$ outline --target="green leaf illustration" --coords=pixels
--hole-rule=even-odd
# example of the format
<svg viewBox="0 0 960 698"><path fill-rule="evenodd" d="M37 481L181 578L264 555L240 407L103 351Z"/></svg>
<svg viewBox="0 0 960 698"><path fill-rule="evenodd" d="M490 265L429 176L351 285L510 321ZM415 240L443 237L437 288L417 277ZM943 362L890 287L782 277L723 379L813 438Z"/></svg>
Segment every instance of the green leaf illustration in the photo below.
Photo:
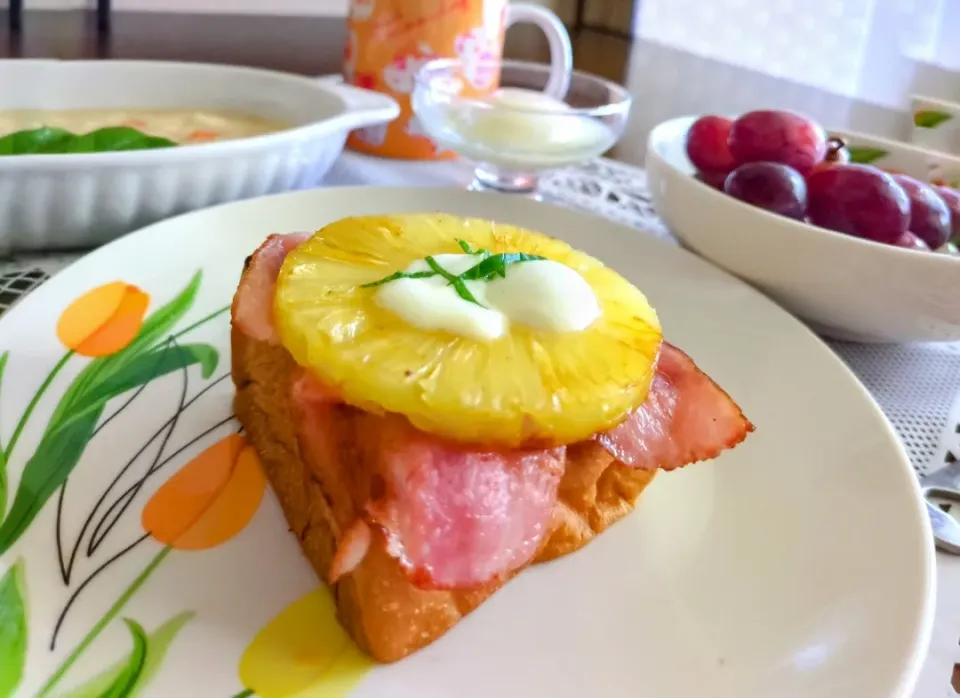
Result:
<svg viewBox="0 0 960 698"><path fill-rule="evenodd" d="M917 127L931 129L936 128L942 124L952 119L952 115L948 113L934 110L920 110L914 113L914 123Z"/></svg>
<svg viewBox="0 0 960 698"><path fill-rule="evenodd" d="M848 146L848 150L850 155L850 163L870 164L888 155L890 153L884 150L870 147L862 147Z"/></svg>
<svg viewBox="0 0 960 698"><path fill-rule="evenodd" d="M6 573L0 581L0 698L7 698L13 695L22 678L25 666L27 642L26 592L22 560L18 560Z"/></svg>
<svg viewBox="0 0 960 698"><path fill-rule="evenodd" d="M190 309L194 302L202 280L202 272L198 271L193 277L185 289L166 305L159 308L146 319L138 335L124 351L107 359L117 358L122 355L136 355L145 348L153 345L168 335L174 327Z"/></svg>
<svg viewBox="0 0 960 698"><path fill-rule="evenodd" d="M134 357L132 361L119 367L111 375L101 375L99 382L86 389L74 402L67 417L63 420L61 428L74 420L81 418L88 412L102 407L111 399L175 371L199 364L203 378L209 378L216 369L219 361L219 354L212 346L205 344L191 344L179 346L164 346L155 348Z"/></svg>
<svg viewBox="0 0 960 698"><path fill-rule="evenodd" d="M19 539L50 497L64 482L79 460L103 412L102 404L98 409L89 410L81 417L45 435L31 458L27 461L12 505L0 528L0 553L5 552Z"/></svg>
<svg viewBox="0 0 960 698"><path fill-rule="evenodd" d="M162 346L141 354L111 375L104 378L100 384L90 391L86 399L96 401L104 396L114 396L122 394L155 378L199 363L203 378L209 378L216 369L219 359L219 353L212 346L205 344L188 344L176 346Z"/></svg>
<svg viewBox="0 0 960 698"><path fill-rule="evenodd" d="M7 461L5 453L5 447L0 440L0 520L2 520L6 505L7 495ZM4 372L9 356L9 350L0 356L0 395L2 395L2 383Z"/></svg>
<svg viewBox="0 0 960 698"><path fill-rule="evenodd" d="M175 616L148 635L146 645L146 656L138 679L133 686L130 692L124 695L134 698L142 694L159 670L171 644L182 629L193 616L193 612L184 612ZM129 658L115 664L80 686L58 696L58 698L101 698L108 695L107 691L117 680L129 663Z"/></svg>
<svg viewBox="0 0 960 698"><path fill-rule="evenodd" d="M142 674L146 660L148 648L148 638L143 628L137 622L130 619L123 619L131 633L133 641L133 647L130 654L113 680L100 695L99 698L129 698L132 693Z"/></svg>
<svg viewBox="0 0 960 698"><path fill-rule="evenodd" d="M184 366L200 364L206 377L213 371L218 360L215 349L206 345L186 345L179 347L154 346L166 340L175 324L187 313L195 300L202 276L198 271L183 291L171 301L154 312L145 320L138 334L128 346L114 355L93 360L78 374L61 398L32 457L26 463L11 508L0 526L0 554L7 551L20 538L49 499L65 481L80 459L109 400Z"/></svg>

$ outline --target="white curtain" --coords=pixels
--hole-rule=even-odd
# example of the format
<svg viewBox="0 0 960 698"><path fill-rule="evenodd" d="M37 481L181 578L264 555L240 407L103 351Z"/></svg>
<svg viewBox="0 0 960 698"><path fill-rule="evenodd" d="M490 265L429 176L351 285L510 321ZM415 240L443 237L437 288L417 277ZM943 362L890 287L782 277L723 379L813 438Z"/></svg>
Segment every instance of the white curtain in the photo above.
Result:
<svg viewBox="0 0 960 698"><path fill-rule="evenodd" d="M890 107L906 107L911 92L951 100L960 99L960 15L960 0L640 0L634 33L649 41L777 78Z"/></svg>

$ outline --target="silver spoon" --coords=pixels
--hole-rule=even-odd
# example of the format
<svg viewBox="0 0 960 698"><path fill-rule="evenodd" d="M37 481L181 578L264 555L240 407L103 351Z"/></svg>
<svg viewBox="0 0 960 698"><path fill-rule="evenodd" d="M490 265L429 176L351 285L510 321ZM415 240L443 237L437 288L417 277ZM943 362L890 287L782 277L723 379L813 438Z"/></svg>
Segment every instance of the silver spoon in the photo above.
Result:
<svg viewBox="0 0 960 698"><path fill-rule="evenodd" d="M960 462L955 462L926 477L921 478L921 491L926 503L936 546L942 551L960 556L960 522L940 507L933 499L945 500L956 506L960 506Z"/></svg>

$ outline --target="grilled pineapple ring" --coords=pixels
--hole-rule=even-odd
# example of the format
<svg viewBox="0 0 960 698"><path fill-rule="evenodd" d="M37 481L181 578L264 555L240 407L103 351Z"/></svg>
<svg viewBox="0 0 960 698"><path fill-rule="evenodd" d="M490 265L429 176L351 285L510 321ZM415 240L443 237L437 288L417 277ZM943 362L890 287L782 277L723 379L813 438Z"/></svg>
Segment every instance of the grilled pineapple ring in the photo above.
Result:
<svg viewBox="0 0 960 698"><path fill-rule="evenodd" d="M421 430L456 441L492 447L539 447L577 442L616 425L646 398L663 335L655 312L641 292L602 263L560 241L532 231L479 219L464 219L439 213L344 218L327 226L287 256L278 278L273 315L281 340L299 364L312 370L321 381L336 387L344 400L365 410L400 413ZM507 334L491 342L472 340L443 331L424 331L374 303L375 288L363 287L430 255L462 252L457 239L492 252L521 252L539 255L571 267L582 275L596 294L603 315L581 332L553 333L512 323Z"/></svg>

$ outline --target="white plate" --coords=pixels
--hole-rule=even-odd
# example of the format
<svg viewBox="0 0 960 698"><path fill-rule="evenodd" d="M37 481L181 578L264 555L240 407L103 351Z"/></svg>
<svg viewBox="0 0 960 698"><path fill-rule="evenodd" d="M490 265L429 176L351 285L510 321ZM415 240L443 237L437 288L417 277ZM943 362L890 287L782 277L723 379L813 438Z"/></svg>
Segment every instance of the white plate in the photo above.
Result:
<svg viewBox="0 0 960 698"><path fill-rule="evenodd" d="M301 597L278 633L263 635L244 661L244 677L268 675L256 694L265 698L349 695L332 684L355 657L348 651L330 668L330 655L344 648L314 576L291 537L272 494L243 503L243 487L233 492L219 538L208 531L204 550L169 552L149 537L125 554L124 549L144 535L140 517L146 506L148 526L169 525L152 494L202 450L235 432L228 378L229 356L227 316L221 313L190 331L186 329L230 302L244 259L269 232L311 229L348 214L425 210L491 217L544 230L602 258L645 290L659 311L667 337L684 349L736 399L758 428L745 444L715 461L657 477L634 513L581 552L524 573L434 645L395 665L370 668L349 694L353 698L623 697L826 698L908 696L929 640L934 594L932 546L914 476L889 424L854 376L816 337L766 298L694 256L609 221L519 198L436 189L344 188L284 195L217 207L158 224L97 251L42 286L0 322L0 341L10 351L0 397L0 433L6 446L24 408L65 351L54 330L65 307L90 289L117 280L138 285L150 295L150 319L202 270L196 299L170 327L202 362L111 400L72 475L62 503L60 545L71 548L97 498L131 461L94 521L158 460L160 467L134 496L103 543L87 556L93 525L83 534L69 584L63 583L57 557L58 495L52 494L20 539L0 557L4 622L16 628L16 599L25 596L26 667L17 696L32 696L106 613L109 620L50 695L74 686L115 664L139 666L126 617L151 632L180 613L193 613L167 646L158 635L148 643L146 696L196 698L245 695L238 668L245 650L260 630ZM58 403L87 359L69 357L38 404L11 456L10 488L13 492ZM16 673L17 633L0 633L0 683ZM219 461L197 462L177 481L198 491L220 484L205 468ZM112 617L109 611L146 569L146 580ZM79 592L50 651L51 639L61 609ZM59 453L48 464L61 467L69 460ZM47 437L60 447L76 441Z"/></svg>

